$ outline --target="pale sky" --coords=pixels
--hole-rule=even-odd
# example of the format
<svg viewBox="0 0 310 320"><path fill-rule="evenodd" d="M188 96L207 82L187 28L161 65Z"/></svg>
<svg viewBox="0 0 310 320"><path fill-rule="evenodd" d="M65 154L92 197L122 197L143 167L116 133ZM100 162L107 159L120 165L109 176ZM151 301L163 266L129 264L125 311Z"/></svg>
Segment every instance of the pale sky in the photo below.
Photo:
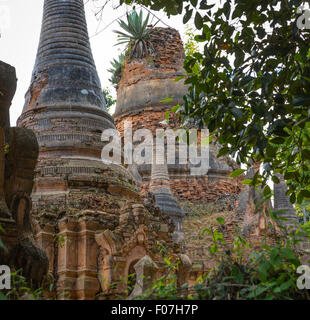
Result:
<svg viewBox="0 0 310 320"><path fill-rule="evenodd" d="M39 41L43 8L43 0L0 0L0 60L15 67L18 80L17 90L10 109L11 121L11 125L15 126L17 118L20 116L24 103L24 96L29 87ZM116 10L111 7L113 2L115 7L119 2L119 0L114 0L105 7L102 21L100 22L95 18L96 7L106 1L96 0L96 6L91 0L86 2L86 16L92 49L99 76L101 80L102 87L111 86L109 81L110 75L107 71L110 67L110 62L113 58L117 58L121 49L121 46L113 46L116 42L116 34L111 31L119 29L118 23L112 21L119 17L123 16L130 7L123 6ZM168 19L164 12L159 13L155 11L155 14L171 27L177 29L181 34L183 41L185 30L182 20L182 16L178 16ZM96 35L99 30L103 32ZM164 26L161 22L158 26ZM112 87L113 95L115 90Z"/></svg>

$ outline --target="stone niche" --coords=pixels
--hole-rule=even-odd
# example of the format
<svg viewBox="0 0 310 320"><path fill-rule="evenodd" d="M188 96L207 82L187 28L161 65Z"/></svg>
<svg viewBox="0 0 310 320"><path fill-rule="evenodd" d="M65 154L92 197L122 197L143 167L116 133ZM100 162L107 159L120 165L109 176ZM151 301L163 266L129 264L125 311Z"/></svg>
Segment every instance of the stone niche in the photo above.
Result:
<svg viewBox="0 0 310 320"><path fill-rule="evenodd" d="M68 206L63 213L58 211L56 216L47 209L35 217L35 228L37 241L46 251L49 257L50 265L49 271L53 274L56 280L58 299L110 299L117 295L124 296L127 288L127 276L132 273L133 267L143 256L148 255L157 263L163 263L163 259L160 253L161 246L165 246L168 252L174 252L178 250L178 245L174 243L172 236L174 229L174 224L169 217L163 217L160 211L150 199L145 204L137 192L129 190L125 187L113 186L111 181L110 191L99 191L101 201L95 206L88 205L88 209L78 209Z"/></svg>
<svg viewBox="0 0 310 320"><path fill-rule="evenodd" d="M35 285L40 285L41 282L48 269L48 260L44 251L35 244L32 231L31 212L32 203L30 197L33 185L34 171L38 155L38 146L36 138L34 134L31 130L18 128L10 128L9 111L12 99L15 93L17 83L15 69L11 66L0 61L0 223L4 231L0 235L6 249L0 249L0 265L9 265L12 271L21 269L24 276Z"/></svg>

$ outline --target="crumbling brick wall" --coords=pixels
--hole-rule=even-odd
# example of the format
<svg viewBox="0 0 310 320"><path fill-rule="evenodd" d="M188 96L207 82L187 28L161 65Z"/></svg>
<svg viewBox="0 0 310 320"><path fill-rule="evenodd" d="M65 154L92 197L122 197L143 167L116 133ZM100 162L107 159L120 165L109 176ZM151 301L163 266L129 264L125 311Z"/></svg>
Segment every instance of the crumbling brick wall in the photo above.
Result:
<svg viewBox="0 0 310 320"><path fill-rule="evenodd" d="M227 175L217 179L207 177L209 176L194 177L187 174L183 176L173 176L173 172L170 172L170 186L174 195L179 199L191 201L212 201L217 199L220 195L227 194L238 194L241 190L241 184L240 179L233 179L228 177ZM122 139L124 136L124 122L128 121L132 123L132 128L133 132L139 129L147 128L152 131L154 137L156 133L156 129L168 127L167 125L160 124L165 118L166 110L152 110L151 108L148 110L138 111L134 114L124 116L117 118L115 122L117 130L118 130ZM147 193L149 188L149 175L142 178L141 193ZM179 122L177 116L171 112L169 119L169 127L177 128Z"/></svg>
<svg viewBox="0 0 310 320"><path fill-rule="evenodd" d="M145 58L139 59L127 59L125 62L124 68L121 79L119 83L119 88L130 86L142 81L154 79L175 78L175 72L180 72L183 68L184 54L183 43L177 30L170 28L161 28L159 27L154 29L150 36L150 41L152 44L152 48L153 54Z"/></svg>

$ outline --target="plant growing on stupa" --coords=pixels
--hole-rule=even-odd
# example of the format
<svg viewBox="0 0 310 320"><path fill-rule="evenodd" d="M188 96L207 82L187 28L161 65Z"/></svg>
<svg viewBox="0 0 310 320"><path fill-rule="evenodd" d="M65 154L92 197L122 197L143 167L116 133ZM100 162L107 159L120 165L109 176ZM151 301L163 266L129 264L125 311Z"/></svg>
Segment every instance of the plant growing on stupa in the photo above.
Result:
<svg viewBox="0 0 310 320"><path fill-rule="evenodd" d="M113 59L112 63L111 61L112 68L108 69L108 73L109 71L112 75L111 79L108 80L113 84L116 89L117 87L122 75L123 66L125 57L124 54L120 54L118 58L119 59Z"/></svg>
<svg viewBox="0 0 310 320"><path fill-rule="evenodd" d="M199 34L193 38L202 49L186 57L184 67L186 74L185 82L189 89L184 98L184 105L172 109L181 115L185 124L191 123L208 128L210 135L214 135L221 146L218 156L230 155L240 164L248 166L253 162L261 162L263 171L256 173L252 180L247 179L243 182L253 186L260 185L264 190L265 196L271 196L271 190L268 184L269 178L275 183L279 183L276 173L283 175L288 187L287 195L292 203L302 204L304 200L310 200L310 123L309 119L310 97L310 52L309 48L310 36L308 25L308 1L301 0L291 1L284 0L264 1L256 0L248 1L240 0L211 3L206 0L172 0L168 1L156 0L120 0L120 4L142 5L151 10L167 12L168 17L183 14L183 24L188 23L192 19Z"/></svg>
<svg viewBox="0 0 310 320"><path fill-rule="evenodd" d="M127 23L123 20L119 20L119 26L126 32L115 30L114 32L118 34L118 41L117 45L126 44L129 56L136 58L141 58L153 52L152 44L150 40L150 34L155 30L149 27L148 28L150 15L149 13L144 21L142 9L139 14L135 11L132 12L126 15Z"/></svg>
<svg viewBox="0 0 310 320"><path fill-rule="evenodd" d="M114 99L110 91L109 87L105 87L104 89L103 87L103 93L105 100L106 103L106 107L109 113L111 111L111 107L116 104L116 99Z"/></svg>

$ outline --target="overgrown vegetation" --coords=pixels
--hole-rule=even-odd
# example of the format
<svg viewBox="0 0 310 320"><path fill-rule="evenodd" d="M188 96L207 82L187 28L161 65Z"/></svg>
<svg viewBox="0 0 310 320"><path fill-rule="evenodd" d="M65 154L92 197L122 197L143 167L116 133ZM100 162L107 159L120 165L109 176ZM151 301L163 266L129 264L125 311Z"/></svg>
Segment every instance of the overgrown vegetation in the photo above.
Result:
<svg viewBox="0 0 310 320"><path fill-rule="evenodd" d="M184 97L184 104L174 108L186 125L206 126L222 146L219 156L228 154L235 158L239 164L250 165L261 161L263 168L262 172L257 172L253 179L245 181L251 185L261 185L264 189L264 195L267 199L272 193L267 181L279 182L276 172L283 174L289 188L287 193L292 203L297 203L300 209L307 211L310 194L310 132L309 117L310 95L310 32L306 29L299 29L296 25L302 14L299 9L306 1L295 0L253 1L224 1L217 7L205 0L173 0L169 1L155 0L120 0L120 3L136 3L145 5L154 10L164 9L168 15L184 14L182 22L187 23L193 18L195 26L200 34L191 38L192 47L188 47L185 68L187 75L185 82L190 85L189 91ZM272 242L266 237L256 248L237 233L231 246L226 243L220 227L225 221L218 216L218 228L205 228L200 235L211 237L210 253L217 262L217 266L198 279L192 291L185 285L179 289L175 273L179 265L170 256L166 257L167 275L158 280L156 284L139 298L144 299L285 299L310 299L308 291L298 289L296 284L299 275L296 271L305 255L298 245L301 240L310 240L310 223L303 217L303 224L295 231L289 230L286 237L279 237ZM152 47L148 40L151 30L147 28L149 16L145 20L135 12L127 16L127 23L120 20L120 27L128 33L118 31L121 43L126 43L130 57L142 57L151 52ZM8 294L8 298L19 298L29 291L21 279L16 288ZM112 82L117 85L121 76L123 61L113 61ZM232 176L242 174L244 170L239 169Z"/></svg>
<svg viewBox="0 0 310 320"><path fill-rule="evenodd" d="M235 209L235 205L238 195L232 194L227 195L223 194L223 195L219 196L216 200L207 202L205 201L192 203L187 201L180 201L180 204L187 214L187 217L191 218L192 217L199 217L209 215L209 216L225 211L232 211Z"/></svg>
<svg viewBox="0 0 310 320"><path fill-rule="evenodd" d="M164 9L168 15L184 14L182 22L187 23L193 18L195 26L201 33L194 38L204 48L186 57L185 68L187 75L185 83L189 85L189 92L184 97L184 104L172 109L182 116L184 124L194 124L198 126L206 126L222 146L219 156L230 154L240 164L249 165L254 162L261 162L263 166L262 173L257 172L249 184L262 186L266 195L272 195L267 182L270 178L276 183L280 182L275 172L283 173L288 185L288 194L292 203L302 203L304 199L310 198L310 124L309 120L310 82L310 32L306 29L298 29L297 24L301 16L300 7L308 2L279 0L264 2L258 0L252 1L235 0L222 2L216 6L204 0L175 0L169 1L153 0L143 1L121 0L120 3L132 4L137 3L157 11Z"/></svg>
<svg viewBox="0 0 310 320"><path fill-rule="evenodd" d="M126 14L127 24L124 20L119 20L119 25L125 32L117 30L113 31L119 35L117 45L125 44L126 46L127 53L129 57L140 58L144 57L153 52L153 47L150 38L151 33L155 31L149 27L149 21L150 15L149 12L145 20L143 18L143 13L141 9L139 15L135 10Z"/></svg>
<svg viewBox="0 0 310 320"><path fill-rule="evenodd" d="M299 219L299 223L302 224L306 224L304 223L310 222L310 201L304 201L301 205L297 205L296 207L297 213Z"/></svg>
<svg viewBox="0 0 310 320"><path fill-rule="evenodd" d="M46 277L44 281L40 287L35 286L25 278L22 274L22 270L12 271L10 276L11 278L11 289L0 291L0 300L55 300L57 297L54 288L54 281L50 277Z"/></svg>
<svg viewBox="0 0 310 320"><path fill-rule="evenodd" d="M124 54L120 54L117 60L115 59L111 62L112 68L108 69L108 73L109 71L112 75L112 76L109 80L113 85L116 89L117 89L119 81L121 80L125 57Z"/></svg>
<svg viewBox="0 0 310 320"><path fill-rule="evenodd" d="M254 249L252 244L249 243L237 233L231 246L225 243L223 234L219 231L220 225L224 224L224 218L218 218L218 228L206 228L201 233L211 235L213 243L209 250L212 256L217 262L217 266L197 279L196 284L190 289L186 283L180 288L177 283L177 278L175 272L178 267L178 263L172 263L172 256L166 259L168 272L166 276L158 280L150 290L137 299L196 299L219 300L260 299L264 300L293 299L305 299L310 300L310 296L307 290L298 289L297 285L297 281L300 275L296 271L301 264L301 258L304 257L304 252L298 248L301 236L310 239L310 224L305 225L294 232L288 232L289 236L284 238L280 237L272 244L264 239L261 242L259 249Z"/></svg>
<svg viewBox="0 0 310 320"><path fill-rule="evenodd" d="M120 27L123 31L118 30L114 30L115 33L118 34L118 41L116 45L120 45L125 44L125 48L123 53L119 56L117 60L115 59L111 62L112 68L108 70L112 75L110 81L116 89L121 78L125 59L128 58L140 58L147 57L155 52L154 51L150 35L155 32L154 28L158 22L158 20L154 25L150 25L150 16L149 12L144 20L143 13L141 9L139 14L134 10L131 12L126 14L126 18L127 22L123 20L119 19L118 22Z"/></svg>
<svg viewBox="0 0 310 320"><path fill-rule="evenodd" d="M116 99L114 99L111 93L109 88L107 87L103 89L103 94L105 99L106 105L106 107L109 113L111 113L111 108L115 105L116 101Z"/></svg>

